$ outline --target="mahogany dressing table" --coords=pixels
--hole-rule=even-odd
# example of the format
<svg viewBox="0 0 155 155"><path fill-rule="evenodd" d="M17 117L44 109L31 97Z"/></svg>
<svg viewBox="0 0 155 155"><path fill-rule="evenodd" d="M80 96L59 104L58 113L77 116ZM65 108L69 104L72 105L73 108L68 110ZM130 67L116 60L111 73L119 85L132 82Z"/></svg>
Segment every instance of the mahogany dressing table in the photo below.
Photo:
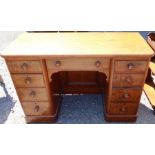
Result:
<svg viewBox="0 0 155 155"><path fill-rule="evenodd" d="M20 36L5 49L1 52L1 56L5 58L9 70L26 117L27 123L38 122L51 122L56 120L63 94L100 93L106 94L104 115L107 121L136 121L138 108L143 87L147 74L149 62L154 53L153 51L141 36L139 33L133 32L66 32L62 33L25 33Z"/></svg>

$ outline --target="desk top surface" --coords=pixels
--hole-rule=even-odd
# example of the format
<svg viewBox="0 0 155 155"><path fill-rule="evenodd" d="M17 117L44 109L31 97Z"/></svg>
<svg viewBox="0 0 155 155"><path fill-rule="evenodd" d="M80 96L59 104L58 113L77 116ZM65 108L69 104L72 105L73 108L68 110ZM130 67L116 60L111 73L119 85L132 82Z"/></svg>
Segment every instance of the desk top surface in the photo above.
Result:
<svg viewBox="0 0 155 155"><path fill-rule="evenodd" d="M61 33L63 32L60 32L56 33L23 33L5 49L1 51L1 55L4 56L56 56L63 55L61 56L68 55L89 55L87 56L92 55L101 56L99 55L108 56L114 56L112 55L121 56L125 56L129 55L134 56L149 56L153 55L153 51L147 43L142 37L139 33L135 32L67 32Z"/></svg>

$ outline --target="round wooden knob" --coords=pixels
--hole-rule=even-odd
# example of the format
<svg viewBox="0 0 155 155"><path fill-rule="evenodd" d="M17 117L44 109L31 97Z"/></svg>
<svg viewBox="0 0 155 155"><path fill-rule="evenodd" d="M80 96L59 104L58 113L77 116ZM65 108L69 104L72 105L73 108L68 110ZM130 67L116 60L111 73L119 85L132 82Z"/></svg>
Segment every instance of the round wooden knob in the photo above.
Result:
<svg viewBox="0 0 155 155"><path fill-rule="evenodd" d="M132 83L133 81L131 76L129 76L125 78L125 81L128 83Z"/></svg>
<svg viewBox="0 0 155 155"><path fill-rule="evenodd" d="M122 106L120 109L121 112L125 112L126 110L125 106Z"/></svg>
<svg viewBox="0 0 155 155"><path fill-rule="evenodd" d="M60 67L61 65L61 61L56 61L55 64L56 67Z"/></svg>
<svg viewBox="0 0 155 155"><path fill-rule="evenodd" d="M37 113L38 112L40 108L39 105L36 105L34 109Z"/></svg>
<svg viewBox="0 0 155 155"><path fill-rule="evenodd" d="M36 93L35 91L31 91L30 94L30 96L35 97Z"/></svg>
<svg viewBox="0 0 155 155"><path fill-rule="evenodd" d="M128 66L129 71L130 70L134 68L134 64L133 63L129 63Z"/></svg>
<svg viewBox="0 0 155 155"><path fill-rule="evenodd" d="M26 85L27 84L31 84L32 79L29 77L28 76L25 80Z"/></svg>
<svg viewBox="0 0 155 155"><path fill-rule="evenodd" d="M123 96L123 98L128 99L130 97L128 93L125 93Z"/></svg>
<svg viewBox="0 0 155 155"><path fill-rule="evenodd" d="M28 64L27 63L23 63L21 66L21 67L23 70L27 70L28 68Z"/></svg>
<svg viewBox="0 0 155 155"><path fill-rule="evenodd" d="M95 64L96 67L100 67L101 66L101 62L100 61L96 61Z"/></svg>

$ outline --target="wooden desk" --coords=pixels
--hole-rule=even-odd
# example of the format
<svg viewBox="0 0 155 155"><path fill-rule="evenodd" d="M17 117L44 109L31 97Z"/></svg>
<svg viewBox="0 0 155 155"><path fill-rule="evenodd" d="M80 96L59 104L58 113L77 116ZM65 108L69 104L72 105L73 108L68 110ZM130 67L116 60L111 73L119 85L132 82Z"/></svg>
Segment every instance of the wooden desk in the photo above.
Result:
<svg viewBox="0 0 155 155"><path fill-rule="evenodd" d="M143 87L147 72L150 59L154 53L152 50L140 35L139 33L131 32L132 33L122 32L78 32L70 33L24 33L4 50L1 52L6 61L23 108L25 113L27 122L33 122L52 121L56 119L58 114L59 104L62 98L62 94L73 93L106 93L106 98L105 109L104 113L107 121L135 121L137 117L137 112Z"/></svg>

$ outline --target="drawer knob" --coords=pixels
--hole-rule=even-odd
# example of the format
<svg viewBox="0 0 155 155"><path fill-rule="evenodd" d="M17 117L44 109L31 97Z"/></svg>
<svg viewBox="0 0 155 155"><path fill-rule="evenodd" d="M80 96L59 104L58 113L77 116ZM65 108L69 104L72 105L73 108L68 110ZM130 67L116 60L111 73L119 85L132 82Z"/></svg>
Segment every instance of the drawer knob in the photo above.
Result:
<svg viewBox="0 0 155 155"><path fill-rule="evenodd" d="M61 65L61 61L56 61L55 64L56 67L60 67Z"/></svg>
<svg viewBox="0 0 155 155"><path fill-rule="evenodd" d="M125 106L122 106L120 109L121 112L125 112L126 110Z"/></svg>
<svg viewBox="0 0 155 155"><path fill-rule="evenodd" d="M125 78L125 81L128 83L132 83L133 81L131 76L129 76Z"/></svg>
<svg viewBox="0 0 155 155"><path fill-rule="evenodd" d="M134 64L133 63L129 63L128 66L129 71L130 70L134 68Z"/></svg>
<svg viewBox="0 0 155 155"><path fill-rule="evenodd" d="M30 94L30 96L35 97L36 93L35 91L31 91Z"/></svg>
<svg viewBox="0 0 155 155"><path fill-rule="evenodd" d="M28 68L28 64L27 63L23 63L21 66L21 67L23 70L27 70Z"/></svg>
<svg viewBox="0 0 155 155"><path fill-rule="evenodd" d="M32 80L30 77L27 77L25 80L26 85L27 84L31 84Z"/></svg>
<svg viewBox="0 0 155 155"><path fill-rule="evenodd" d="M100 67L101 66L101 62L100 61L96 61L95 64L96 67Z"/></svg>
<svg viewBox="0 0 155 155"><path fill-rule="evenodd" d="M35 109L35 110L37 113L40 109L39 105L36 105L34 109Z"/></svg>
<svg viewBox="0 0 155 155"><path fill-rule="evenodd" d="M127 93L125 93L123 96L123 98L127 99L131 96Z"/></svg>

